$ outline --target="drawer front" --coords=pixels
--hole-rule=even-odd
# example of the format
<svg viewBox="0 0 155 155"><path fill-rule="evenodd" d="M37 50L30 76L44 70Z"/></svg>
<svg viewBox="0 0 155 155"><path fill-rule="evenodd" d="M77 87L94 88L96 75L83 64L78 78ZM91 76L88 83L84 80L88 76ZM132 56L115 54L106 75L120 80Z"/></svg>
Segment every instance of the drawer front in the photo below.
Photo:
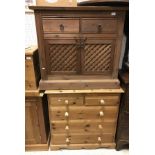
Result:
<svg viewBox="0 0 155 155"><path fill-rule="evenodd" d="M111 119L115 120L117 119L118 107L119 106L96 106L98 107L90 106L69 106L67 109L67 106L56 107L52 106L54 107L50 107L50 120L65 120L70 119L68 120L73 120L94 119Z"/></svg>
<svg viewBox="0 0 155 155"><path fill-rule="evenodd" d="M82 33L116 33L117 31L117 20L115 19L110 19L98 18L94 19L96 18L85 18L85 19L83 18L81 22L82 23L81 25L81 29Z"/></svg>
<svg viewBox="0 0 155 155"><path fill-rule="evenodd" d="M98 120L93 121L91 120L86 120L82 121L78 120L72 121L74 120L69 120L67 125L67 121L52 121L51 125L52 133L68 133L66 132L73 133L101 133L99 132L106 133L115 133L116 121L114 120L111 121L107 120L102 121Z"/></svg>
<svg viewBox="0 0 155 155"><path fill-rule="evenodd" d="M50 32L55 33L79 33L79 21L78 19L74 19L58 18L52 18L48 19L50 18L45 19L47 18L43 19L43 31L46 33Z"/></svg>
<svg viewBox="0 0 155 155"><path fill-rule="evenodd" d="M83 105L83 96L81 95L52 95L54 96L49 96L49 104L54 106L55 104L55 106L64 105Z"/></svg>
<svg viewBox="0 0 155 155"><path fill-rule="evenodd" d="M67 136L66 134L53 134L52 136L51 143L54 144L80 144L95 143L99 143L97 144L104 143L109 143L114 142L114 135L112 134L101 134L103 135L97 134L71 134Z"/></svg>
<svg viewBox="0 0 155 155"><path fill-rule="evenodd" d="M118 105L120 100L120 95L94 95L90 94L92 95L86 95L85 98L85 105Z"/></svg>

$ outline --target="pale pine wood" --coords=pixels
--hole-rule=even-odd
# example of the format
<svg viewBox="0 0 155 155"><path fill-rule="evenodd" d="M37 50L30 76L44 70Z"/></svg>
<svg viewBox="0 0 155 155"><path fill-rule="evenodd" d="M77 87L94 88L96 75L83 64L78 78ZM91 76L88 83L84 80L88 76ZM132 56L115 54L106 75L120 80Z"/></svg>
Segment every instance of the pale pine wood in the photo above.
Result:
<svg viewBox="0 0 155 155"><path fill-rule="evenodd" d="M68 132L73 133L91 133L89 134L96 133L111 133L115 134L115 128L117 121L112 119L104 119L104 121L102 121L98 119L94 120L69 120L67 125L67 121L51 121L52 134L65 133L68 131L65 129L68 124L69 127ZM99 128L99 125L103 127L101 128Z"/></svg>
<svg viewBox="0 0 155 155"><path fill-rule="evenodd" d="M76 144L64 145L60 144L62 145L57 145L51 144L50 147L51 150L55 150L66 149L92 149L105 148L114 149L116 145L115 143L101 143L103 144L98 145L100 144Z"/></svg>
<svg viewBox="0 0 155 155"><path fill-rule="evenodd" d="M47 143L43 144L33 144L29 145L31 144L26 144L25 147L25 151L48 151L49 150L50 138L50 133L48 137Z"/></svg>
<svg viewBox="0 0 155 155"><path fill-rule="evenodd" d="M101 138L101 142L104 143L113 143L114 141L114 137L116 137L112 134L101 134L99 133L95 134L97 133L92 134L84 133L85 134L81 133L77 133L77 134L72 133L67 136L66 134L52 134L51 139L51 144L56 144L56 145L60 144L64 145L62 144L66 144L66 138L70 139L69 140L69 144L88 144L86 143L91 144L96 143L100 144L98 140L98 136L99 137Z"/></svg>
<svg viewBox="0 0 155 155"><path fill-rule="evenodd" d="M115 94L116 93L120 94L118 93L123 93L124 92L122 88L118 89L93 89L79 90L47 90L46 89L45 94L69 94L74 93L72 94L85 93L83 94L90 93L96 93L94 94L101 93L106 93L104 94L110 93Z"/></svg>
<svg viewBox="0 0 155 155"><path fill-rule="evenodd" d="M66 112L70 113L69 114L69 119L74 120L78 120L78 119L82 120L87 119L100 119L100 118L104 120L105 119L117 119L118 107L118 106L87 106L69 106L67 110L66 107L67 106L56 107L53 106L49 107L50 116L50 120L66 120L65 113ZM100 111L103 111L104 115L102 118L100 115Z"/></svg>

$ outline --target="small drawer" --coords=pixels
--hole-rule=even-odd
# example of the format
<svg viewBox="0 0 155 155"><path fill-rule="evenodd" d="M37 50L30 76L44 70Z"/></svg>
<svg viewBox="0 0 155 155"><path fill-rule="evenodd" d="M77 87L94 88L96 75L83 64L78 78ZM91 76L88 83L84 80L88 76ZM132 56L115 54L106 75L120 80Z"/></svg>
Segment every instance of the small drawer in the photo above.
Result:
<svg viewBox="0 0 155 155"><path fill-rule="evenodd" d="M43 31L46 33L50 32L55 33L79 33L79 21L78 19L74 19L60 18L52 18L48 19L50 18L45 19L47 18L43 19Z"/></svg>
<svg viewBox="0 0 155 155"><path fill-rule="evenodd" d="M115 133L116 124L116 120L106 120L102 121L98 120L82 120L84 121L80 120L69 120L68 123L68 125L66 121L52 121L51 125L52 133L68 133L66 132L73 133L79 133L77 132L84 133L101 133L99 132L106 133Z"/></svg>
<svg viewBox="0 0 155 155"><path fill-rule="evenodd" d="M58 106L63 105L77 105L75 106L79 105L83 105L83 100L84 100L82 95L72 95L68 94L70 95L50 95L49 98L49 104L52 105Z"/></svg>
<svg viewBox="0 0 155 155"><path fill-rule="evenodd" d="M66 106L62 106L58 107L53 106L49 108L50 112L50 120L83 120L88 119L86 120L93 119L102 119L100 120L108 119L115 120L117 119L118 107L119 106L95 106L97 107L91 106L70 106L67 108Z"/></svg>
<svg viewBox="0 0 155 155"><path fill-rule="evenodd" d="M52 134L51 141L52 144L67 144L65 145L74 144L80 144L99 143L97 144L104 143L110 143L114 142L114 135L112 134L101 134L103 135L97 134L85 134L78 133L74 134L71 134L67 136L66 134Z"/></svg>
<svg viewBox="0 0 155 155"><path fill-rule="evenodd" d="M120 95L101 95L103 94L99 95L91 95L93 94L89 95L89 94L85 96L85 105L91 106L92 105L118 105L120 101Z"/></svg>
<svg viewBox="0 0 155 155"><path fill-rule="evenodd" d="M96 18L85 18L85 19L83 18L81 22L81 29L82 33L116 33L117 31L117 19L112 19L98 18L94 19Z"/></svg>

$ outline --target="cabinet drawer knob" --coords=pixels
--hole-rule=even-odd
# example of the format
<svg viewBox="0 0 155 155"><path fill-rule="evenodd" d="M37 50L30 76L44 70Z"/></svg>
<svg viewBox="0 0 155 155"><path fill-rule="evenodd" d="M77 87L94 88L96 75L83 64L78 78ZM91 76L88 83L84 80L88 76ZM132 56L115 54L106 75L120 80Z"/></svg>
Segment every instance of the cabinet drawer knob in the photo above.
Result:
<svg viewBox="0 0 155 155"><path fill-rule="evenodd" d="M100 101L101 106L102 105L106 103L105 102L102 98Z"/></svg>
<svg viewBox="0 0 155 155"><path fill-rule="evenodd" d="M112 17L113 16L116 16L116 12L111 12Z"/></svg>
<svg viewBox="0 0 155 155"><path fill-rule="evenodd" d="M98 142L101 142L101 137L98 137Z"/></svg>
<svg viewBox="0 0 155 155"><path fill-rule="evenodd" d="M67 100L65 100L65 104L68 104L70 102Z"/></svg>
<svg viewBox="0 0 155 155"><path fill-rule="evenodd" d="M69 113L67 112L65 112L65 117L68 117L69 115Z"/></svg>
<svg viewBox="0 0 155 155"><path fill-rule="evenodd" d="M70 142L69 138L66 138L66 143L69 144Z"/></svg>
<svg viewBox="0 0 155 155"><path fill-rule="evenodd" d="M98 127L100 129L102 129L103 128L101 124L99 124Z"/></svg>
<svg viewBox="0 0 155 155"><path fill-rule="evenodd" d="M62 24L60 24L60 30L63 31L64 31L64 25Z"/></svg>
<svg viewBox="0 0 155 155"><path fill-rule="evenodd" d="M69 126L67 125L66 124L65 130L69 130Z"/></svg>
<svg viewBox="0 0 155 155"><path fill-rule="evenodd" d="M102 111L99 112L100 116L104 116L104 112Z"/></svg>
<svg viewBox="0 0 155 155"><path fill-rule="evenodd" d="M102 29L102 25L100 23L98 26L98 33L101 33Z"/></svg>

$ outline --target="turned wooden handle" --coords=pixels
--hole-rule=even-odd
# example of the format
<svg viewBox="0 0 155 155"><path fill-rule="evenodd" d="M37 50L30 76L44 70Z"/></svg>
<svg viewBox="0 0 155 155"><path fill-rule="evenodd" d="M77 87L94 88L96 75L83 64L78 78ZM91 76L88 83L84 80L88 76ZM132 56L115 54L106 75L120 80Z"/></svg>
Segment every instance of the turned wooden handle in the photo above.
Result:
<svg viewBox="0 0 155 155"><path fill-rule="evenodd" d="M100 129L102 129L103 128L101 124L99 124L98 127Z"/></svg>
<svg viewBox="0 0 155 155"><path fill-rule="evenodd" d="M67 100L65 100L65 104L68 104L70 102Z"/></svg>
<svg viewBox="0 0 155 155"><path fill-rule="evenodd" d="M65 117L68 117L69 115L69 113L67 112L65 112Z"/></svg>
<svg viewBox="0 0 155 155"><path fill-rule="evenodd" d="M65 130L69 130L69 126L67 125L66 124Z"/></svg>
<svg viewBox="0 0 155 155"><path fill-rule="evenodd" d="M98 142L101 142L102 141L100 136L99 138L98 136Z"/></svg>
<svg viewBox="0 0 155 155"><path fill-rule="evenodd" d="M69 138L66 138L66 143L69 144L70 142Z"/></svg>
<svg viewBox="0 0 155 155"><path fill-rule="evenodd" d="M102 105L106 103L105 102L102 98L100 101L101 106Z"/></svg>
<svg viewBox="0 0 155 155"><path fill-rule="evenodd" d="M104 116L104 112L102 111L99 112L100 116Z"/></svg>

